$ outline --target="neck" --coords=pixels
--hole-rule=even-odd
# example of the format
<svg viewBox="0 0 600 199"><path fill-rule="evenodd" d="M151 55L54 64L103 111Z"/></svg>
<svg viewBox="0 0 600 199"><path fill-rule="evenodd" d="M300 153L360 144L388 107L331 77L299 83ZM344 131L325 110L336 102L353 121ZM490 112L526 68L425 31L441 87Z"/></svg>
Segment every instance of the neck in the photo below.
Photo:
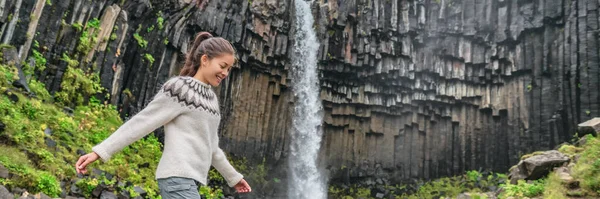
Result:
<svg viewBox="0 0 600 199"><path fill-rule="evenodd" d="M209 81L206 81L204 77L203 77L198 73L194 75L193 78L207 85L211 85L207 82Z"/></svg>

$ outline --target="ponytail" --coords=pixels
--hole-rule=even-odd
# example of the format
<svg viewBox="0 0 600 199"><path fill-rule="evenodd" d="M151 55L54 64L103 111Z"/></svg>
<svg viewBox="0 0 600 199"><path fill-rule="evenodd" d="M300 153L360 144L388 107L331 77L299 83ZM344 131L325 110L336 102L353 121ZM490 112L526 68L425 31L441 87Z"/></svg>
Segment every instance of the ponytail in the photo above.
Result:
<svg viewBox="0 0 600 199"><path fill-rule="evenodd" d="M197 35L193 43L191 48L188 52L186 56L186 60L182 69L180 73L180 76L194 76L196 73L200 65L200 59L204 52L198 52L198 48L202 42L213 37L210 33L206 32L202 32L198 34Z"/></svg>

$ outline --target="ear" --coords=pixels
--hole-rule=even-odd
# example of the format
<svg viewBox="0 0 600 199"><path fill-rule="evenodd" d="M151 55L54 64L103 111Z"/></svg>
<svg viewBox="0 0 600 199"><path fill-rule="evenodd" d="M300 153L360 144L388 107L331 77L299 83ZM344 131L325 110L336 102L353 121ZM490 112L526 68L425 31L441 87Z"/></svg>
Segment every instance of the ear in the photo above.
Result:
<svg viewBox="0 0 600 199"><path fill-rule="evenodd" d="M207 55L202 55L200 60L201 62L200 66L202 67L203 66L206 64L208 64L209 59Z"/></svg>

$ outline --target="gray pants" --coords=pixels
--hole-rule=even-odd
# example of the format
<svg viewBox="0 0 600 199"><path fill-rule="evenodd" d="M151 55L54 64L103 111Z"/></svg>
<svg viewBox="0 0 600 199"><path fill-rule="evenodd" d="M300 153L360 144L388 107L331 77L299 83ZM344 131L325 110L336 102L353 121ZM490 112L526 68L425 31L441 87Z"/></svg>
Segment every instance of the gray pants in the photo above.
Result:
<svg viewBox="0 0 600 199"><path fill-rule="evenodd" d="M201 196L199 195L198 188L199 183L193 179L180 177L171 177L165 178L158 179L158 183L162 199L201 199Z"/></svg>

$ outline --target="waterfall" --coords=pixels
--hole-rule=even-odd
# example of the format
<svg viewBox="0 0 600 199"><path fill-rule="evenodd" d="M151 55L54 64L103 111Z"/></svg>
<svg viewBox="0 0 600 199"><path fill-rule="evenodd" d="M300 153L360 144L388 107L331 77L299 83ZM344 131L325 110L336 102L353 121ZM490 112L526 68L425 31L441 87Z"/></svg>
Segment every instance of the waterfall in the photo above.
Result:
<svg viewBox="0 0 600 199"><path fill-rule="evenodd" d="M288 197L291 199L323 199L327 197L326 180L321 174L317 166L317 158L320 148L322 131L321 127L322 119L322 108L321 101L319 97L320 89L317 68L317 53L319 46L313 26L314 21L310 7L310 2L303 0L294 0L295 14L295 27L294 44L292 56L292 77L291 75L293 93L295 97L295 108L291 133L291 140L290 147L291 154L289 159L290 177L288 188Z"/></svg>

